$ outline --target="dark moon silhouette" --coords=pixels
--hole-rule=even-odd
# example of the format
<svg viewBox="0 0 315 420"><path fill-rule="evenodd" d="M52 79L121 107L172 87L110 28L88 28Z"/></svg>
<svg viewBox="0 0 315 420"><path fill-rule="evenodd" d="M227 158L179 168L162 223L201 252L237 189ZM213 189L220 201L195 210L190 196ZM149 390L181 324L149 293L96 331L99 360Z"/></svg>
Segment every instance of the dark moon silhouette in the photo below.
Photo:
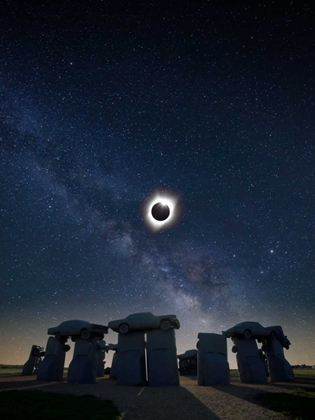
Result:
<svg viewBox="0 0 315 420"><path fill-rule="evenodd" d="M154 205L151 210L151 215L152 213L153 218L159 221L163 221L167 219L170 213L170 211L169 206L160 202Z"/></svg>

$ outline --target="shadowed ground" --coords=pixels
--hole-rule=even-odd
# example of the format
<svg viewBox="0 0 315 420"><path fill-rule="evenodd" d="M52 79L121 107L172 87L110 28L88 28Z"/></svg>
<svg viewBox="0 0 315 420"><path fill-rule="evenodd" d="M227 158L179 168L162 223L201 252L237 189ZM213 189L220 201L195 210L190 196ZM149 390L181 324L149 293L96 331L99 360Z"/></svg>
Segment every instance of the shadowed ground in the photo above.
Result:
<svg viewBox="0 0 315 420"><path fill-rule="evenodd" d="M196 377L180 377L181 387L151 387L117 386L115 381L110 379L106 376L97 380L96 384L89 385L60 383L50 383L36 380L35 376L23 377L17 376L13 377L0 378L0 390L4 391L10 389L22 389L78 395L93 395L99 398L112 401L123 415L123 420L163 420L174 419L189 420L194 419L225 420L250 420L283 419L288 417L267 407L263 407L261 402L255 396L267 393L278 393L281 399L283 394L295 388L314 388L315 378L307 378L303 384L303 377L298 377L298 383L280 383L260 385L241 384L236 377L232 377L231 386L201 387L197 386Z"/></svg>

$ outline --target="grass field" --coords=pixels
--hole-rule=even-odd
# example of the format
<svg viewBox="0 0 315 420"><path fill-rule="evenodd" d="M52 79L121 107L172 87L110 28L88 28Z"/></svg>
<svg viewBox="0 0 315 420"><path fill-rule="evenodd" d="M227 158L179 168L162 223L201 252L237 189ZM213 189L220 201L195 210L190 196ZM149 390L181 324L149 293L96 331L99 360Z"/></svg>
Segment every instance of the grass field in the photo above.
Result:
<svg viewBox="0 0 315 420"><path fill-rule="evenodd" d="M101 400L93 396L88 395L82 396L67 395L36 391L20 391L14 390L0 393L0 418L3 420L28 419L37 420L54 420L59 418L65 420L72 419L81 420L79 419L108 420L121 420L121 417L117 409L111 401Z"/></svg>
<svg viewBox="0 0 315 420"><path fill-rule="evenodd" d="M315 379L315 369L293 369L294 375L297 377L314 377ZM315 416L314 417L315 419Z"/></svg>
<svg viewBox="0 0 315 420"><path fill-rule="evenodd" d="M9 376L16 376L21 375L23 367L23 365L8 365L0 364L0 377ZM314 377L315 379L315 369L293 369L294 374L296 378L301 377ZM239 376L238 370L236 369L231 369L230 372L231 377L234 378ZM64 372L66 373L68 369L69 368L65 368ZM314 418L315 420L315 415Z"/></svg>
<svg viewBox="0 0 315 420"><path fill-rule="evenodd" d="M19 375L22 373L23 365L7 365L1 364L0 367L0 377L8 376L12 376Z"/></svg>
<svg viewBox="0 0 315 420"><path fill-rule="evenodd" d="M284 414L291 420L315 420L315 388L297 388L285 393L266 393L254 396L254 398L264 406L269 408L274 411Z"/></svg>
<svg viewBox="0 0 315 420"><path fill-rule="evenodd" d="M17 376L21 375L23 367L23 365L8 365L0 364L0 377L13 376ZM69 368L65 368L64 371L66 373L68 369Z"/></svg>
<svg viewBox="0 0 315 420"><path fill-rule="evenodd" d="M315 378L315 369L293 369L294 374L296 378L302 377L306 377ZM237 369L231 369L230 372L231 377L238 377L239 375L239 373ZM315 420L315 416L314 415L314 420Z"/></svg>

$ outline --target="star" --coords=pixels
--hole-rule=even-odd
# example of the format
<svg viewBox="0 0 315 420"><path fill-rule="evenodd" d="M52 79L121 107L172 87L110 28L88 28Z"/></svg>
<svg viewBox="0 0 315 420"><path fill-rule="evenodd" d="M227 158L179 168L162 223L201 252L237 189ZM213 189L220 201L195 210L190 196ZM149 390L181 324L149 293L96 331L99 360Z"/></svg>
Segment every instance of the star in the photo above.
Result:
<svg viewBox="0 0 315 420"><path fill-rule="evenodd" d="M68 319L83 319L100 324L137 312L150 311L156 315L176 313L182 326L176 334L178 352L195 347L198 331L221 333L220 325L230 328L238 322L256 320L263 325L282 325L293 346L286 356L291 364L315 363L313 324L315 315L314 260L315 201L314 188L314 67L309 47L314 31L308 23L315 13L301 2L259 2L253 7L241 7L235 2L199 2L182 1L180 14L168 3L161 9L152 1L131 9L119 2L89 2L88 11L68 1L60 8L56 2L50 2L43 16L43 7L30 6L28 2L7 2L1 13L1 38L6 47L1 49L0 132L1 305L0 315L5 321L1 330L0 363L22 364L27 360L32 344L46 345L48 328ZM236 367L235 355L229 354L230 367ZM153 215L160 204L168 211ZM20 344L17 348L10 345L12 338Z"/></svg>

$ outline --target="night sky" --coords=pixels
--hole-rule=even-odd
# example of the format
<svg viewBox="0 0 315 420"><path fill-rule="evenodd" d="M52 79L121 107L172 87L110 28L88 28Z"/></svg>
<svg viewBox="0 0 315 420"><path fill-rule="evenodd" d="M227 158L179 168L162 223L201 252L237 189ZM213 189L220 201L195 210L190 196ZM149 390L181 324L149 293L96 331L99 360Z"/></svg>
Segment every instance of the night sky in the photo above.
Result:
<svg viewBox="0 0 315 420"><path fill-rule="evenodd" d="M149 311L157 315L176 313L182 328L176 332L178 354L195 347L198 332L220 333L241 321L258 321L264 326L281 324L292 345L285 354L290 363L315 364L315 174L315 14L312 2L298 1L103 1L21 2L9 0L0 4L0 138L1 142L0 201L1 216L0 363L21 364L26 361L32 344L47 345L47 329L69 319L81 319L103 324L135 312ZM177 200L170 223L153 230L145 212L158 195ZM106 337L107 342L117 343L117 334L111 331ZM235 356L229 350L230 367L236 367Z"/></svg>

